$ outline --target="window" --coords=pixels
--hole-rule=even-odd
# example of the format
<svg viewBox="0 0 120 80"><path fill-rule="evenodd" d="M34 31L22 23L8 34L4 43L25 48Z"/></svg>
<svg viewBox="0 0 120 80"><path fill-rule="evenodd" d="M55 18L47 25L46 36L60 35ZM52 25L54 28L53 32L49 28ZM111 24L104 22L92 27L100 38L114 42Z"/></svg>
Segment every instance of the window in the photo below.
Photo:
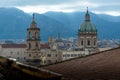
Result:
<svg viewBox="0 0 120 80"><path fill-rule="evenodd" d="M11 55L14 53L11 51L10 54Z"/></svg>
<svg viewBox="0 0 120 80"><path fill-rule="evenodd" d="M74 56L77 56L75 53Z"/></svg>
<svg viewBox="0 0 120 80"><path fill-rule="evenodd" d="M38 32L35 32L35 35L36 39L40 39L39 38Z"/></svg>
<svg viewBox="0 0 120 80"><path fill-rule="evenodd" d="M65 53L63 56L64 57L66 57Z"/></svg>
<svg viewBox="0 0 120 80"><path fill-rule="evenodd" d="M24 57L24 60L26 60L26 57Z"/></svg>
<svg viewBox="0 0 120 80"><path fill-rule="evenodd" d="M38 43L36 43L36 49L38 49Z"/></svg>
<svg viewBox="0 0 120 80"><path fill-rule="evenodd" d="M59 46L59 44L56 45Z"/></svg>
<svg viewBox="0 0 120 80"><path fill-rule="evenodd" d="M44 60L44 63L46 63L46 60Z"/></svg>
<svg viewBox="0 0 120 80"><path fill-rule="evenodd" d="M64 54L63 57L66 57L66 54Z"/></svg>
<svg viewBox="0 0 120 80"><path fill-rule="evenodd" d="M70 57L69 53L68 55L67 53L67 57Z"/></svg>
<svg viewBox="0 0 120 80"><path fill-rule="evenodd" d="M35 55L38 56L38 53Z"/></svg>
<svg viewBox="0 0 120 80"><path fill-rule="evenodd" d="M57 58L57 53L56 56Z"/></svg>
<svg viewBox="0 0 120 80"><path fill-rule="evenodd" d="M56 62L57 64L57 59Z"/></svg>
<svg viewBox="0 0 120 80"><path fill-rule="evenodd" d="M17 55L19 55L19 52L17 52Z"/></svg>
<svg viewBox="0 0 120 80"><path fill-rule="evenodd" d="M96 41L94 39L94 47L96 45Z"/></svg>
<svg viewBox="0 0 120 80"><path fill-rule="evenodd" d="M51 54L46 55L49 57L51 57Z"/></svg>
<svg viewBox="0 0 120 80"><path fill-rule="evenodd" d="M29 49L31 49L31 44L29 42Z"/></svg>
<svg viewBox="0 0 120 80"><path fill-rule="evenodd" d="M73 54L71 54L71 57L73 57Z"/></svg>
<svg viewBox="0 0 120 80"><path fill-rule="evenodd" d="M29 54L29 57L31 57L31 54Z"/></svg>
<svg viewBox="0 0 120 80"><path fill-rule="evenodd" d="M78 56L81 56L81 54L78 54Z"/></svg>
<svg viewBox="0 0 120 80"><path fill-rule="evenodd" d="M83 47L83 41L82 39L81 44Z"/></svg>
<svg viewBox="0 0 120 80"><path fill-rule="evenodd" d="M19 57L16 58L19 60Z"/></svg>
<svg viewBox="0 0 120 80"><path fill-rule="evenodd" d="M70 47L70 44L67 44L68 47Z"/></svg>
<svg viewBox="0 0 120 80"><path fill-rule="evenodd" d="M88 46L90 46L90 40L88 40L87 43Z"/></svg>
<svg viewBox="0 0 120 80"><path fill-rule="evenodd" d="M31 40L32 38L32 32L29 32L29 36Z"/></svg>

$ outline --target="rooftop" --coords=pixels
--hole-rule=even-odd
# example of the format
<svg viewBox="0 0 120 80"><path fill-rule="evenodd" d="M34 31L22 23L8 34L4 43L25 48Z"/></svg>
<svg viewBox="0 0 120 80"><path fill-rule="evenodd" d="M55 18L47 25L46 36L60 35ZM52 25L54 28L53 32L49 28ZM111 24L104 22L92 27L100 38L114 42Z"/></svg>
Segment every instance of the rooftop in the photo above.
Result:
<svg viewBox="0 0 120 80"><path fill-rule="evenodd" d="M3 48L27 48L26 44L0 44L2 47ZM47 44L49 43L42 43L41 45L41 49L50 49L49 45Z"/></svg>
<svg viewBox="0 0 120 80"><path fill-rule="evenodd" d="M2 46L2 48L26 48L26 44L1 44Z"/></svg>
<svg viewBox="0 0 120 80"><path fill-rule="evenodd" d="M62 74L65 79L66 80L81 80L79 79L84 80L84 79L89 80L94 80L99 79L99 80L103 79L110 80L108 79L120 80L120 48L117 48L113 49L97 53L93 55L82 58L77 58L73 59L63 62L56 64L45 66L42 68L56 72Z"/></svg>
<svg viewBox="0 0 120 80"><path fill-rule="evenodd" d="M0 80L61 80L62 75L57 73L52 72L44 69L40 69L42 68L38 69L37 67L32 67L34 66L27 65L14 61L0 56Z"/></svg>

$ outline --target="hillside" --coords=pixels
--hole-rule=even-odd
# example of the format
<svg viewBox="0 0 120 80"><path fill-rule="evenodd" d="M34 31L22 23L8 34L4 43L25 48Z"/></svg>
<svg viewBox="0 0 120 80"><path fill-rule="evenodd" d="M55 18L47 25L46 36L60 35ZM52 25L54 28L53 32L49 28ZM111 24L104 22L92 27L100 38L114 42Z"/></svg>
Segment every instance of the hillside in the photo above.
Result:
<svg viewBox="0 0 120 80"><path fill-rule="evenodd" d="M22 11L15 8L0 8L0 19L1 17L0 24L0 39L26 39L26 30L29 26L32 20L32 16L26 13L25 13ZM36 21L38 26L41 30L41 37L42 41L43 41L48 39L48 36L52 35L57 36L58 31L59 32L64 33L61 35L66 34L65 37L68 36L72 35L67 33L70 32L72 33L72 29L66 27L65 25L58 21L48 17L42 14L37 14L36 12L35 19Z"/></svg>
<svg viewBox="0 0 120 80"><path fill-rule="evenodd" d="M79 28L81 23L84 21L84 17L85 13L83 12L64 13L60 12L46 12L48 13L40 14L36 13L35 17L36 23L37 21L38 26L41 30L41 39L42 41L46 41L50 35L54 35L52 36L57 37L57 33L60 32L62 37L66 38L71 37L76 37L77 39L77 32ZM24 12L18 9L14 8L0 8L0 39L26 39L26 30L29 26L31 22L32 18L32 16L31 15ZM120 33L118 33L120 29L119 25L120 25L119 17L110 16L106 15L98 15L90 12L92 22L95 24L98 30L98 33L99 39L119 39L120 37ZM113 21L111 20L109 19L113 19ZM104 18L105 16L105 20Z"/></svg>

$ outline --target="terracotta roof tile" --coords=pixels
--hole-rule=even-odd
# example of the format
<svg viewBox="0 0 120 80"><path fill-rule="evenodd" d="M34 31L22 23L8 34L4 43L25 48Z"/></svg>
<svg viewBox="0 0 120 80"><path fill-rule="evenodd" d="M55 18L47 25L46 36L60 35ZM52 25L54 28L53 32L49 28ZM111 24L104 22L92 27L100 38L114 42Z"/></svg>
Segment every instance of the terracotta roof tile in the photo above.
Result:
<svg viewBox="0 0 120 80"><path fill-rule="evenodd" d="M41 49L50 49L49 44L47 43L43 43L45 44L41 44Z"/></svg>
<svg viewBox="0 0 120 80"><path fill-rule="evenodd" d="M78 58L70 60L56 64L45 66L42 68L49 70L62 74L64 76L65 80L95 80L97 79L101 80L105 79L108 80L112 79L113 80L120 80L120 48L115 48L117 49L114 49L106 51L93 55L83 58Z"/></svg>
<svg viewBox="0 0 120 80"><path fill-rule="evenodd" d="M2 48L26 48L26 44L2 44Z"/></svg>
<svg viewBox="0 0 120 80"><path fill-rule="evenodd" d="M2 46L2 48L26 48L27 47L26 44L1 44ZM41 44L41 49L50 49L49 45L46 43L45 44Z"/></svg>

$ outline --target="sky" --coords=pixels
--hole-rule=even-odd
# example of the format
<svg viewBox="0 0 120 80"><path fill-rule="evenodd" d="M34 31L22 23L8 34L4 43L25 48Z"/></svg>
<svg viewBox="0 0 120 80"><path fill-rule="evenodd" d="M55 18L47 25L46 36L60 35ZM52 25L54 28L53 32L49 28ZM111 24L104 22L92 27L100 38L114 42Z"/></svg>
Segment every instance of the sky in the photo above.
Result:
<svg viewBox="0 0 120 80"><path fill-rule="evenodd" d="M0 0L0 7L15 7L20 9L24 11L24 12L31 13L35 12L40 13L44 13L48 11L66 12L70 12L79 11L84 12L86 11L86 7L90 8L89 9L89 11L99 14L107 14L115 16L120 16L120 0Z"/></svg>

